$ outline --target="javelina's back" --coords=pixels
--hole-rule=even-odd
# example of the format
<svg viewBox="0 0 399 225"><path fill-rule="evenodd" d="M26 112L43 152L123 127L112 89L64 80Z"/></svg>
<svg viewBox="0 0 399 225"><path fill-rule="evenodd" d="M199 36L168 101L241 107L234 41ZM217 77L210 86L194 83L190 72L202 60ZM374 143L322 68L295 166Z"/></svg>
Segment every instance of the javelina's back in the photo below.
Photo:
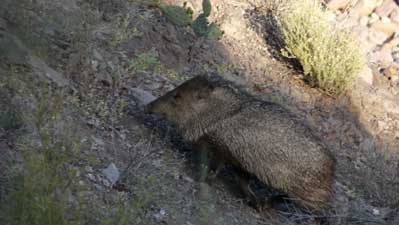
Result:
<svg viewBox="0 0 399 225"><path fill-rule="evenodd" d="M213 145L220 153L232 156L236 165L256 176L263 182L272 187L284 192L300 204L315 210L326 208L330 198L333 179L334 161L320 142L310 131L308 127L301 122L291 113L284 108L277 104L258 100L244 93L228 82L218 79L203 77L196 77L155 101L149 105L149 111L163 115L169 120L177 124L185 138L191 141L206 140Z"/></svg>

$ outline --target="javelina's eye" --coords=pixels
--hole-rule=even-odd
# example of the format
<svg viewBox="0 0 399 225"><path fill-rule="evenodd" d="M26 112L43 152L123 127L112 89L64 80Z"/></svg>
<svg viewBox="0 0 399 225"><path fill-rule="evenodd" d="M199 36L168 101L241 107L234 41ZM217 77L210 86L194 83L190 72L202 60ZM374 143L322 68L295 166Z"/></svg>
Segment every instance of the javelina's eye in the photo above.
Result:
<svg viewBox="0 0 399 225"><path fill-rule="evenodd" d="M199 100L204 99L206 97L205 94L206 93L201 93L203 92L199 93L196 95L196 99Z"/></svg>
<svg viewBox="0 0 399 225"><path fill-rule="evenodd" d="M181 94L178 93L174 95L174 99L177 100L181 98L182 97Z"/></svg>

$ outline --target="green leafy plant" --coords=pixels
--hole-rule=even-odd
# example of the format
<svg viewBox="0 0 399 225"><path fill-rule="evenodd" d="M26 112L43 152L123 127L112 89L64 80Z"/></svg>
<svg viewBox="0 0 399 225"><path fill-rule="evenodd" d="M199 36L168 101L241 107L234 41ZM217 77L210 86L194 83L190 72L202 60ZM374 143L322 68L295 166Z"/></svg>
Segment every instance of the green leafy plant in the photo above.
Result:
<svg viewBox="0 0 399 225"><path fill-rule="evenodd" d="M209 24L208 18L210 15L212 6L210 0L203 0L202 5L203 9L203 13L202 13L193 21L192 17L193 11L185 5L183 7L172 5L165 5L161 4L160 8L163 13L171 22L177 26L185 27L190 25L196 35L200 37L204 37L210 39L219 39L223 35L223 31L221 31L218 25L214 23Z"/></svg>
<svg viewBox="0 0 399 225"><path fill-rule="evenodd" d="M18 107L14 104L13 99L14 95L13 86L15 82L13 77L7 77L1 78L0 76L0 129L9 130L14 130L20 128L24 123L22 115Z"/></svg>
<svg viewBox="0 0 399 225"><path fill-rule="evenodd" d="M140 54L135 58L131 60L130 65L129 67L136 72L145 72L149 69L155 66L160 64L158 54L155 48L153 48L148 51Z"/></svg>
<svg viewBox="0 0 399 225"><path fill-rule="evenodd" d="M331 95L338 95L344 92L353 82L365 64L365 60L362 52L359 47L358 40L348 31L333 26L328 20L319 2L314 0L303 0L299 1L290 1L291 5L282 12L278 17L280 24L285 46L283 50L283 55L297 59L302 66L306 79L312 86L316 86Z"/></svg>
<svg viewBox="0 0 399 225"><path fill-rule="evenodd" d="M22 117L21 117L20 113L14 110L11 109L3 112L0 112L0 128L7 130L17 129L23 125Z"/></svg>
<svg viewBox="0 0 399 225"><path fill-rule="evenodd" d="M5 224L34 225L49 225L80 224L78 210L74 210L70 211L68 207L68 198L65 192L73 181L73 171L68 169L68 164L73 159L73 155L76 155L74 143L69 143L63 138L54 133L62 103L62 95L58 93L44 91L42 86L40 94L37 111L32 114L32 122L37 127L39 145L27 140L19 144L18 152L23 160L23 164L15 164L11 170L9 193L0 207L0 216ZM74 216L67 219L71 212Z"/></svg>
<svg viewBox="0 0 399 225"><path fill-rule="evenodd" d="M80 136L75 135L73 127L65 116L63 107L69 94L55 88L48 87L47 83L36 83L30 87L24 80L13 81L5 81L1 87L9 92L15 92L22 88L26 90L22 93L17 93L30 101L35 106L31 108L23 108L24 122L37 131L35 136L21 135L14 152L19 156L10 159L7 169L7 179L2 181L1 192L0 205L0 224L15 225L81 225L85 224L102 225L121 224L119 225L135 224L141 210L149 205L153 192L149 192L145 187L152 184L149 178L145 179L146 183L132 196L127 195L117 201L101 202L103 208L97 206L98 202L89 201L82 195L88 186L80 184L81 178L77 175L81 169L77 165L84 161L90 162L89 158L80 152L83 143Z"/></svg>

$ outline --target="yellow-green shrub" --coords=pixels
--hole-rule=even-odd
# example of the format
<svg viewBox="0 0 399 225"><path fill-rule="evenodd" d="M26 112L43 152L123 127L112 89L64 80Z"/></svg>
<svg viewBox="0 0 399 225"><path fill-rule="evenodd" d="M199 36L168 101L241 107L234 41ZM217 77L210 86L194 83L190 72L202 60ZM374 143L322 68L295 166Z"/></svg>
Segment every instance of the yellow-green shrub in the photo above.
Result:
<svg viewBox="0 0 399 225"><path fill-rule="evenodd" d="M317 86L329 94L334 95L339 95L349 87L365 64L364 56L358 45L358 40L348 31L334 26L328 19L325 12L317 0L299 0L294 1L288 1L290 5L284 4L284 10L278 14L279 25L283 36L285 47L282 52L286 56L293 57L297 59L303 68L306 80L313 86Z"/></svg>

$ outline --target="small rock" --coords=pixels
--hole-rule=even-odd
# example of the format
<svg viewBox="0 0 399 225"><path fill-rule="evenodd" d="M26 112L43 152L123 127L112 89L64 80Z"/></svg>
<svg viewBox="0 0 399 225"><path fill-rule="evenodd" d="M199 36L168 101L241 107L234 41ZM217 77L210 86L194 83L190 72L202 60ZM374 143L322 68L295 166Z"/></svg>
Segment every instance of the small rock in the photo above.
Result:
<svg viewBox="0 0 399 225"><path fill-rule="evenodd" d="M194 180L191 178L187 176L183 176L183 179L188 182L190 183L194 183Z"/></svg>
<svg viewBox="0 0 399 225"><path fill-rule="evenodd" d="M129 90L131 95L138 101L144 105L145 105L151 102L157 98L154 96L149 92L139 88L132 88Z"/></svg>
<svg viewBox="0 0 399 225"><path fill-rule="evenodd" d="M359 0L353 8L352 10L356 13L357 13L361 16L369 16L373 11L377 5L378 3L378 1L372 0Z"/></svg>
<svg viewBox="0 0 399 225"><path fill-rule="evenodd" d="M98 61L96 60L92 60L91 63L91 67L93 71L97 71L98 63Z"/></svg>
<svg viewBox="0 0 399 225"><path fill-rule="evenodd" d="M105 64L107 65L106 70L110 73L112 74L113 73L116 71L115 68L115 66L113 62L111 61L109 61Z"/></svg>
<svg viewBox="0 0 399 225"><path fill-rule="evenodd" d="M102 186L98 184L94 184L96 190L99 191L103 191L104 190L103 186Z"/></svg>
<svg viewBox="0 0 399 225"><path fill-rule="evenodd" d="M367 26L368 22L369 22L369 18L364 16L360 18L359 21L360 26L364 26L363 27Z"/></svg>
<svg viewBox="0 0 399 225"><path fill-rule="evenodd" d="M365 66L361 72L359 76L360 79L366 83L371 86L373 85L373 73L371 69L367 66Z"/></svg>
<svg viewBox="0 0 399 225"><path fill-rule="evenodd" d="M330 11L325 11L326 16L327 20L333 22L331 21L335 21L337 16L336 15L334 12Z"/></svg>
<svg viewBox="0 0 399 225"><path fill-rule="evenodd" d="M90 173L88 173L87 176L88 179L94 182L95 180L96 182L96 179L94 175Z"/></svg>
<svg viewBox="0 0 399 225"><path fill-rule="evenodd" d="M369 61L373 63L378 63L381 65L390 65L393 61L393 59L392 54L390 49L380 49L382 50L371 53L369 57Z"/></svg>
<svg viewBox="0 0 399 225"><path fill-rule="evenodd" d="M158 213L154 214L155 219L159 222L166 216L166 210L162 208L161 208Z"/></svg>
<svg viewBox="0 0 399 225"><path fill-rule="evenodd" d="M111 184L112 185L116 183L116 182L119 178L120 174L118 169L114 163L111 163L107 168L102 170L103 175L106 177Z"/></svg>
<svg viewBox="0 0 399 225"><path fill-rule="evenodd" d="M112 185L112 183L106 179L101 179L101 183L106 187L111 187Z"/></svg>
<svg viewBox="0 0 399 225"><path fill-rule="evenodd" d="M399 30L399 24L391 23L385 23L381 21L378 21L374 23L370 26L376 30L380 31L384 33L388 36L390 36L395 33L395 32Z"/></svg>
<svg viewBox="0 0 399 225"><path fill-rule="evenodd" d="M72 192L69 188L65 190L63 194L64 194L65 197L66 195L67 202L71 204L76 203L76 198L72 193Z"/></svg>
<svg viewBox="0 0 399 225"><path fill-rule="evenodd" d="M102 41L106 41L109 36L110 38L111 34L103 32L98 31L94 33L94 36L97 40Z"/></svg>
<svg viewBox="0 0 399 225"><path fill-rule="evenodd" d="M160 159L156 159L158 160L154 160L152 163L152 165L156 168L161 168L162 164L162 160Z"/></svg>
<svg viewBox="0 0 399 225"><path fill-rule="evenodd" d="M85 171L88 173L93 173L93 168L90 166L85 166Z"/></svg>
<svg viewBox="0 0 399 225"><path fill-rule="evenodd" d="M399 131L395 131L395 138L398 139L399 139Z"/></svg>
<svg viewBox="0 0 399 225"><path fill-rule="evenodd" d="M375 216L379 216L381 214L379 210L374 208L372 210L372 214Z"/></svg>
<svg viewBox="0 0 399 225"><path fill-rule="evenodd" d="M92 145L98 147L102 147L106 144L105 143L102 139L92 136Z"/></svg>
<svg viewBox="0 0 399 225"><path fill-rule="evenodd" d="M352 29L352 30L359 38L360 44L362 49L366 52L368 52L372 50L376 45L375 43L369 40L369 29L365 26L357 26Z"/></svg>
<svg viewBox="0 0 399 225"><path fill-rule="evenodd" d="M342 18L337 18L338 21L343 21L342 25L346 28L350 28L358 26L360 18L361 17L357 14L353 14L353 13L347 15L347 14L342 13Z"/></svg>
<svg viewBox="0 0 399 225"><path fill-rule="evenodd" d="M146 86L150 89L153 90L161 88L161 87L164 85L158 82L152 82L154 83L150 83Z"/></svg>
<svg viewBox="0 0 399 225"><path fill-rule="evenodd" d="M159 213L161 216L165 216L166 214L166 213L165 209L161 208Z"/></svg>
<svg viewBox="0 0 399 225"><path fill-rule="evenodd" d="M351 1L352 0L329 0L327 4L327 7L331 10L338 10L347 8L347 7Z"/></svg>
<svg viewBox="0 0 399 225"><path fill-rule="evenodd" d="M93 55L94 59L98 60L99 61L103 61L104 60L102 55L101 55L97 49L94 49L93 51Z"/></svg>
<svg viewBox="0 0 399 225"><path fill-rule="evenodd" d="M76 175L76 177L80 177L81 173L79 169L76 169L75 177Z"/></svg>
<svg viewBox="0 0 399 225"><path fill-rule="evenodd" d="M389 15L397 6L394 0L384 0L382 4L375 9L375 13L379 15L381 17L385 17L389 16Z"/></svg>
<svg viewBox="0 0 399 225"><path fill-rule="evenodd" d="M107 72L103 71L103 72L96 73L96 78L97 80L103 82L101 83L105 85L108 86L112 85L113 81L113 79L111 75Z"/></svg>
<svg viewBox="0 0 399 225"><path fill-rule="evenodd" d="M399 63L399 51L394 51L393 53L392 51L392 56L393 58L396 63Z"/></svg>
<svg viewBox="0 0 399 225"><path fill-rule="evenodd" d="M380 20L380 18L377 14L373 13L372 13L369 20L369 24L371 24L376 22Z"/></svg>
<svg viewBox="0 0 399 225"><path fill-rule="evenodd" d="M375 29L375 28L372 27L367 30L369 30L368 35L368 41L374 44L375 45L382 45L389 37L390 36L381 31Z"/></svg>
<svg viewBox="0 0 399 225"><path fill-rule="evenodd" d="M50 80L56 84L61 87L64 87L69 85L69 81L60 73L56 71L50 67L41 59L33 55L29 57L29 64L33 67L36 72L36 74L40 74L40 76L44 76L44 78Z"/></svg>
<svg viewBox="0 0 399 225"><path fill-rule="evenodd" d="M384 101L382 101L383 107L385 112L389 113L393 113L392 114L397 116L398 114L399 116L399 107L397 103L397 100L395 99L384 99Z"/></svg>
<svg viewBox="0 0 399 225"><path fill-rule="evenodd" d="M399 65L397 64L392 64L392 65L385 69L384 68L383 74L392 84L396 85L398 83L399 79Z"/></svg>
<svg viewBox="0 0 399 225"><path fill-rule="evenodd" d="M391 19L388 17L381 17L381 22L384 23L391 23Z"/></svg>
<svg viewBox="0 0 399 225"><path fill-rule="evenodd" d="M394 47L399 45L399 37L396 37L392 39L383 44L382 48L387 49L393 49Z"/></svg>
<svg viewBox="0 0 399 225"><path fill-rule="evenodd" d="M399 7L396 7L391 13L389 17L390 18L392 22L397 23L399 23Z"/></svg>
<svg viewBox="0 0 399 225"><path fill-rule="evenodd" d="M86 123L87 123L87 125L95 127L99 127L101 123L99 120L100 119L95 118L91 118L89 119L88 119ZM94 147L94 145L91 146Z"/></svg>

